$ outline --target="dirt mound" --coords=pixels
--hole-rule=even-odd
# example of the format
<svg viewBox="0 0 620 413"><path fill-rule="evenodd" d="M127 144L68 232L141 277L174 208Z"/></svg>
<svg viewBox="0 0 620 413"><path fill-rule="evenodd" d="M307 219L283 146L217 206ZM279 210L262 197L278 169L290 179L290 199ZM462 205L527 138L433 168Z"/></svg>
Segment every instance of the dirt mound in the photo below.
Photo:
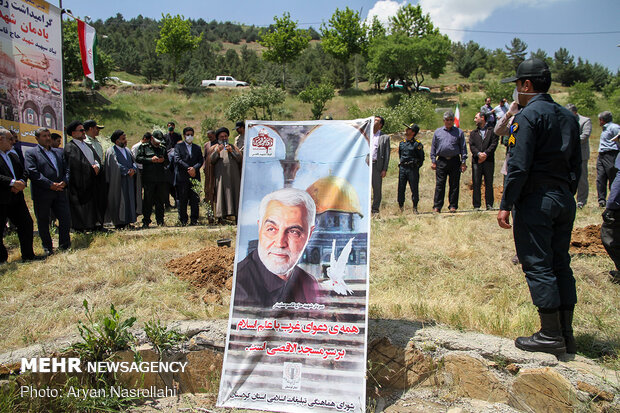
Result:
<svg viewBox="0 0 620 413"><path fill-rule="evenodd" d="M207 303L215 303L221 301L220 293L225 289L232 290L232 280L234 264L235 249L228 247L207 247L179 258L174 259L168 262L166 266L169 270L177 275L180 279L188 281L196 290L195 296L202 299Z"/></svg>
<svg viewBox="0 0 620 413"><path fill-rule="evenodd" d="M503 192L503 185L494 185L494 199L496 203L495 207L499 207L499 201L500 203L502 198ZM481 188L481 195L482 207L485 207L484 203L485 199L485 186L483 181ZM473 183L470 179L466 184L466 185L471 197L473 193Z"/></svg>
<svg viewBox="0 0 620 413"><path fill-rule="evenodd" d="M601 225L589 225L585 227L574 229L572 233L571 242L571 247L570 252L574 254L597 255L606 255L607 253L600 238Z"/></svg>

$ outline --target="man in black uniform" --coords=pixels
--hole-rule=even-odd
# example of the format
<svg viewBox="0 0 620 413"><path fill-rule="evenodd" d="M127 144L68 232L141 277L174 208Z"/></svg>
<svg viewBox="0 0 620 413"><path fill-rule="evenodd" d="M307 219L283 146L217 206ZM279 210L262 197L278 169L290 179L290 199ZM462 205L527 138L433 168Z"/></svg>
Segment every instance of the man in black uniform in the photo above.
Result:
<svg viewBox="0 0 620 413"><path fill-rule="evenodd" d="M143 227L147 228L151 222L151 215L154 204L155 206L155 214L157 225L164 226L164 205L168 189L166 171L169 161L165 148L162 144L162 140L158 139L153 135L147 133L151 140L139 146L137 151L136 162L142 164L142 182L144 189L143 218Z"/></svg>
<svg viewBox="0 0 620 413"><path fill-rule="evenodd" d="M419 199L419 170L424 161L424 153L422 143L416 137L419 131L419 126L414 123L406 126L405 139L399 145L399 170L398 191L397 200L402 213L405 200L405 194L407 182L408 182L412 193L413 209L413 214L418 214L417 206Z"/></svg>
<svg viewBox="0 0 620 413"><path fill-rule="evenodd" d="M515 207L514 224L514 235L516 251L525 273L533 304L538 307L541 329L529 337L518 337L515 342L517 348L528 351L538 351L559 355L565 352L576 353L575 342L572 330L573 311L577 300L575 282L570 264L569 248L576 207L574 198L581 170L581 152L579 136L579 126L575 117L571 112L554 102L547 92L551 83L551 73L546 63L536 58L523 61L517 69L516 76L501 82L516 82L517 101L524 109L516 115L510 131L509 146L511 154L508 164L503 196L497 219L501 228L510 228L509 219L511 208Z"/></svg>

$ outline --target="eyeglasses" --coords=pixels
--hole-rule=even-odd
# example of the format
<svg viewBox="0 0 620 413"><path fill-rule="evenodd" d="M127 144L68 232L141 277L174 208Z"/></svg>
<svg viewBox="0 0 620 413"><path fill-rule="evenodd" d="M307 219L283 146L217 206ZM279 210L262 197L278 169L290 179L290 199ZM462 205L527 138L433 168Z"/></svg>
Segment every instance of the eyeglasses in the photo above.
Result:
<svg viewBox="0 0 620 413"><path fill-rule="evenodd" d="M83 132L86 130L84 129L78 129L75 131L79 132Z"/></svg>

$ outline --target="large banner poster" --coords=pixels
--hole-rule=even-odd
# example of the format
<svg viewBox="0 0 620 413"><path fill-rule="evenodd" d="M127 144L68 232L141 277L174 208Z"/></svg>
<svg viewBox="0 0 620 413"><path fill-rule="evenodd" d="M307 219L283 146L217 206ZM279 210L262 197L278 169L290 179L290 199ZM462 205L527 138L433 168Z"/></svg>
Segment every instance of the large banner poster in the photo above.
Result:
<svg viewBox="0 0 620 413"><path fill-rule="evenodd" d="M370 214L370 189L369 144L372 134L373 118L347 121L310 121L296 122L246 121L246 131L235 264L228 335L218 401L219 406L290 412L311 411L365 412L365 390Z"/></svg>
<svg viewBox="0 0 620 413"><path fill-rule="evenodd" d="M41 0L0 0L0 125L8 129L18 132L22 141L27 144L35 144L34 131L41 126L61 134L63 127L61 24L61 16L59 8Z"/></svg>

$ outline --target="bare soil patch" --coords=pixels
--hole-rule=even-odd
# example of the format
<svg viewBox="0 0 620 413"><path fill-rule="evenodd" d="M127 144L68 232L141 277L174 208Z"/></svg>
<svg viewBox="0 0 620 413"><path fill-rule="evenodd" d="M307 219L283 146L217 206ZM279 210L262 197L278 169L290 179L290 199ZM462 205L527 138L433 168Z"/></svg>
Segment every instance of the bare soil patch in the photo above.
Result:
<svg viewBox="0 0 620 413"><path fill-rule="evenodd" d="M600 238L601 224L597 225L591 225L581 228L577 228L573 230L571 240L571 247L570 252L574 254L595 255L607 255L607 253Z"/></svg>
<svg viewBox="0 0 620 413"><path fill-rule="evenodd" d="M227 294L232 288L232 280L234 264L235 249L228 247L205 247L205 248L176 259L170 260L166 265L167 268L181 279L189 282L195 290L193 297L200 299L209 304L220 303L222 300L222 293Z"/></svg>

